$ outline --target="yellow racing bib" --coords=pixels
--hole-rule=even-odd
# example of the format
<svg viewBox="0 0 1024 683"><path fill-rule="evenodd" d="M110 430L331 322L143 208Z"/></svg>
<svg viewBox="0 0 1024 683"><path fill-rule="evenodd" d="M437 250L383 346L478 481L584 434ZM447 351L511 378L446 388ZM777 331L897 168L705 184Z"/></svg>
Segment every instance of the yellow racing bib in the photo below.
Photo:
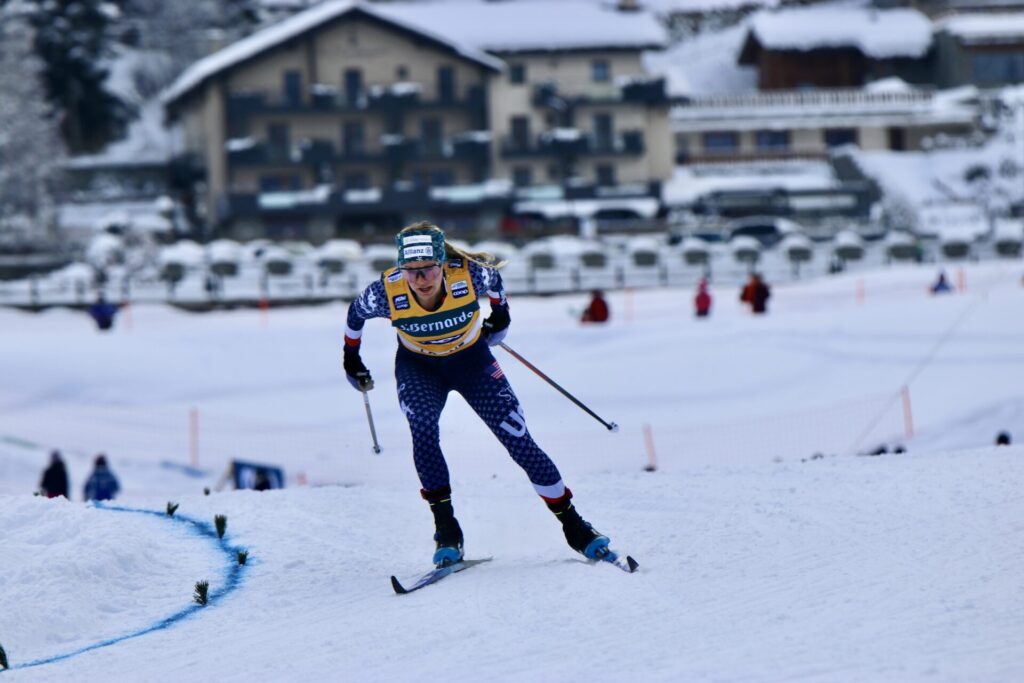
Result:
<svg viewBox="0 0 1024 683"><path fill-rule="evenodd" d="M391 320L401 342L409 350L426 355L437 356L448 356L476 342L482 331L482 317L478 301L478 295L473 285L467 262L462 259L449 259L443 266L446 294L438 310L428 311L420 306L401 271L396 267L384 272L382 279L389 303Z"/></svg>

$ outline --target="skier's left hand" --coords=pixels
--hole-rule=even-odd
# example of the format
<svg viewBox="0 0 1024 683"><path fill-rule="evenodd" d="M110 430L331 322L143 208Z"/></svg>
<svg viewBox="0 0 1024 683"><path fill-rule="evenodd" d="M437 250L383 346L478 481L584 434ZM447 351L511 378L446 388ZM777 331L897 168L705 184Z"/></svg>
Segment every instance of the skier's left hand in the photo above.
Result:
<svg viewBox="0 0 1024 683"><path fill-rule="evenodd" d="M506 335L510 324L510 316L506 306L493 306L490 316L482 323L484 339L490 347L500 344Z"/></svg>

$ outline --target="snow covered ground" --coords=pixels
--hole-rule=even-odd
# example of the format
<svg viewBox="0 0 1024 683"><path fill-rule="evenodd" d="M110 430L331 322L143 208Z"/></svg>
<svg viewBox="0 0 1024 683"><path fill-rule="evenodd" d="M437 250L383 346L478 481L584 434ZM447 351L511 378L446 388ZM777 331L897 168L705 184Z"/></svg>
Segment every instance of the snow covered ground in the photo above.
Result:
<svg viewBox="0 0 1024 683"><path fill-rule="evenodd" d="M344 306L191 315L156 305L134 307L109 336L96 332L83 314L57 309L34 315L0 309L0 640L13 666L0 680L361 680L618 680L1007 681L1024 679L1024 448L991 446L1000 429L1024 439L1024 270L1019 261L966 265L963 291L936 298L925 294L936 267L902 267L774 287L768 316L755 318L740 307L734 287L715 287L712 318L694 320L688 288L611 293L612 324L581 328L570 314L585 303L582 295L513 300L510 345L622 430L611 434L502 351L495 352L522 401L531 431L557 462L584 516L642 563L634 576L578 560L524 477L458 397L451 397L441 426L469 556L495 560L410 596L394 596L387 575L413 576L430 562L432 525L411 465L409 440L390 376L395 342L385 321L367 325L364 358L378 381L371 400L384 453L373 455L362 402L343 380L339 352ZM231 458L279 464L289 476L286 491L201 493L215 484ZM113 510L81 505L81 489L94 453L105 450L126 491ZM75 501L47 500L30 495L53 446L67 455ZM205 609L191 604L193 584L208 579L215 599ZM221 542L206 528L215 514L228 515L228 534ZM856 457L880 444L906 446L907 453ZM189 413L198 414L198 452L190 451ZM658 469L649 473L645 432L652 438ZM170 499L182 505L174 521L159 514ZM233 553L244 547L250 564L233 569Z"/></svg>

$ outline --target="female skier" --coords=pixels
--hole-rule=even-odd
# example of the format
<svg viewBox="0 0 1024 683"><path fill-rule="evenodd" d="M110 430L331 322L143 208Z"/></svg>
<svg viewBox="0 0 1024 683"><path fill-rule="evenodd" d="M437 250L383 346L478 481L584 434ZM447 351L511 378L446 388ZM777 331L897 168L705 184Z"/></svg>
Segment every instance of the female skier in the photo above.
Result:
<svg viewBox="0 0 1024 683"><path fill-rule="evenodd" d="M403 228L397 235L398 265L384 272L379 280L369 285L348 309L343 365L349 382L359 391L371 391L374 382L359 353L362 331L366 320L377 317L389 318L400 339L394 365L399 401L411 429L414 462L422 486L421 495L429 504L434 517L436 549L432 560L439 568L463 559L463 534L453 512L449 473L439 442L439 417L450 391L457 390L493 432L517 464L524 469L537 492L560 521L569 546L591 559L606 554L609 540L581 518L571 502L572 495L551 459L539 448L527 430L522 409L489 346L502 342L511 320L498 267L505 265L490 254L463 252L446 241L443 231L427 221ZM484 321L477 297L487 292L491 313Z"/></svg>

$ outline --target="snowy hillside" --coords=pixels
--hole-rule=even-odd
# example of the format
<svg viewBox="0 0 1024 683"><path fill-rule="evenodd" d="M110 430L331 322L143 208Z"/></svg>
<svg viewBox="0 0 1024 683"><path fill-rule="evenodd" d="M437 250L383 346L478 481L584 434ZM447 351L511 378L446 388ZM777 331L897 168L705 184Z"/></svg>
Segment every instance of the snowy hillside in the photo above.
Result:
<svg viewBox="0 0 1024 683"><path fill-rule="evenodd" d="M509 344L622 430L611 434L502 351L495 352L523 404L531 432L556 461L584 516L642 563L634 576L579 560L524 477L459 397L451 396L442 421L442 439L453 474L454 506L467 537L467 556L495 559L410 596L394 596L387 576L411 577L426 568L432 550L430 514L421 500L392 376L393 334L383 320L366 326L364 358L378 382L370 397L384 453L373 455L362 402L341 377L343 306L191 315L156 306L137 306L109 336L96 332L81 313L55 310L33 315L0 309L0 528L4 529L0 565L0 641L13 667L0 680L268 680L415 681L442 676L455 680L615 680L1008 681L1024 679L1024 597L1020 590L1024 542L1024 446L992 447L1001 429L1024 439L1024 293L1020 260L948 269L964 291L928 296L936 266L905 267L774 287L767 317L754 317L740 307L734 287L715 287L712 318L693 319L690 289L613 292L610 325L581 328L572 316L585 297L513 298ZM216 484L231 457L281 465L290 485L284 491L201 493ZM100 449L107 453L126 493L106 510L78 502L90 461ZM50 447L68 458L74 502L32 497ZM194 582L206 579L214 598L207 608L191 603ZM906 446L906 453L858 457L881 443ZM222 542L209 530L215 514L229 518ZM190 445L189 414L198 414L197 450ZM171 499L181 505L173 520L162 513ZM251 554L244 568L233 559L240 548Z"/></svg>

